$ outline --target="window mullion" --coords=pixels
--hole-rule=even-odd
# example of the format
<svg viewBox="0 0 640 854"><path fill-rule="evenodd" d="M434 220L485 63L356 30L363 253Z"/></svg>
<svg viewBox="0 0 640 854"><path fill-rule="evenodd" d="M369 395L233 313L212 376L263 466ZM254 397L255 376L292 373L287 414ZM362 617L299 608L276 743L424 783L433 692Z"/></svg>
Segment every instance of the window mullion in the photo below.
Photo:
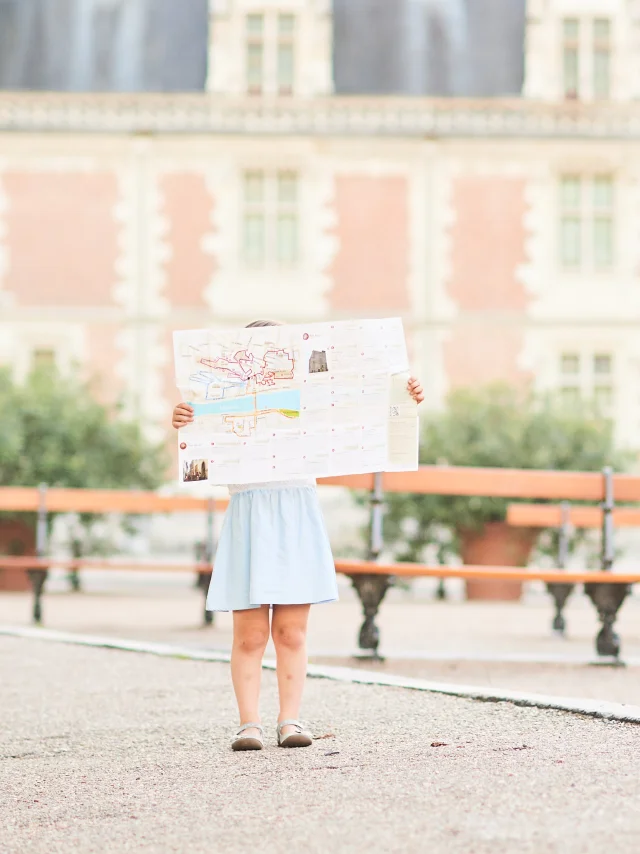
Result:
<svg viewBox="0 0 640 854"><path fill-rule="evenodd" d="M267 182L267 192L266 201L268 208L266 212L266 217L268 224L268 262L272 267L276 265L277 258L278 222L277 174L274 172L269 172Z"/></svg>

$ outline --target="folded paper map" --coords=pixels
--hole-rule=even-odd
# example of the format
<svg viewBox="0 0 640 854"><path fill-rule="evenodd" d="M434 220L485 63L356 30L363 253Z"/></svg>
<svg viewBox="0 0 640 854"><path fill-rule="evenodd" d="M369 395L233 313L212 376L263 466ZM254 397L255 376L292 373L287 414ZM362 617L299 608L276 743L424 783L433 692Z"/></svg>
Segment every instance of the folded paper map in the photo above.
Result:
<svg viewBox="0 0 640 854"><path fill-rule="evenodd" d="M217 484L267 482L296 478L417 469L418 461L418 408L407 393L408 361L402 322L398 318L249 328L238 330L198 330L174 332L176 382L184 400L194 406L194 422L178 431L180 482Z"/></svg>

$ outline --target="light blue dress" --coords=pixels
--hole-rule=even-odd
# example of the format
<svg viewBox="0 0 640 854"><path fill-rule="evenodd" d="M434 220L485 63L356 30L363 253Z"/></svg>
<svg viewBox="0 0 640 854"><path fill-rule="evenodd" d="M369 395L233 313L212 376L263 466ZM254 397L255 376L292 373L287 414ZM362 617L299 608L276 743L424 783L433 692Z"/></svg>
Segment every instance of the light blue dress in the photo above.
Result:
<svg viewBox="0 0 640 854"><path fill-rule="evenodd" d="M229 485L231 498L225 517L215 558L214 569L207 596L206 608L210 611L229 611L256 608L262 605L289 604L311 604L335 601L338 597L335 567L314 480L299 480L259 484Z"/></svg>

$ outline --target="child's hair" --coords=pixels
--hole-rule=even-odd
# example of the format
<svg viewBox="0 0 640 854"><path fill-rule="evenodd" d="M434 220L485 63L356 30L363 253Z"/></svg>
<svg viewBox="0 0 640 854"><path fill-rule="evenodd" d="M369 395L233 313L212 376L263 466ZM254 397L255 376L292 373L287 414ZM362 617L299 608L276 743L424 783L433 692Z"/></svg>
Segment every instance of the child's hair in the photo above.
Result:
<svg viewBox="0 0 640 854"><path fill-rule="evenodd" d="M268 320L257 320L248 324L246 328L263 327L277 326L284 325L280 321Z"/></svg>

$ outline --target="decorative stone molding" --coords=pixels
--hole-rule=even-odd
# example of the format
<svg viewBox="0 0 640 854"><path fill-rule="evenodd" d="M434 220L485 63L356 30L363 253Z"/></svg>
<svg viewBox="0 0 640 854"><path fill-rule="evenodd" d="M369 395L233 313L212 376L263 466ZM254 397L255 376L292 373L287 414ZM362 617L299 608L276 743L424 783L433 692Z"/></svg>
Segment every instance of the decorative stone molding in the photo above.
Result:
<svg viewBox="0 0 640 854"><path fill-rule="evenodd" d="M207 134L228 135L381 137L583 139L640 139L640 103L545 103L520 99L468 100L456 99L328 97L308 99L270 98L239 98L202 94L125 94L25 93L0 92L0 132L155 134Z"/></svg>
<svg viewBox="0 0 640 854"><path fill-rule="evenodd" d="M458 307L448 291L452 274L452 233L456 218L453 196L453 184L457 175L462 171L459 163L448 160L438 164L437 170L432 169L433 193L431 236L432 240L431 255L431 283L429 301L430 315L441 321L452 322L458 317Z"/></svg>
<svg viewBox="0 0 640 854"><path fill-rule="evenodd" d="M117 280L113 290L114 301L124 312L126 324L116 336L116 346L122 356L115 369L122 382L129 414L142 419L149 440L159 440L165 432L160 425L166 417L168 402L164 399L163 372L168 358L157 323L167 316L170 306L164 294L165 282L164 264L168 250L165 239L167 224L162 214L158 182L157 167L149 162L147 141L142 140L135 145L127 162L118 172L120 196L114 215L120 226L116 267Z"/></svg>

